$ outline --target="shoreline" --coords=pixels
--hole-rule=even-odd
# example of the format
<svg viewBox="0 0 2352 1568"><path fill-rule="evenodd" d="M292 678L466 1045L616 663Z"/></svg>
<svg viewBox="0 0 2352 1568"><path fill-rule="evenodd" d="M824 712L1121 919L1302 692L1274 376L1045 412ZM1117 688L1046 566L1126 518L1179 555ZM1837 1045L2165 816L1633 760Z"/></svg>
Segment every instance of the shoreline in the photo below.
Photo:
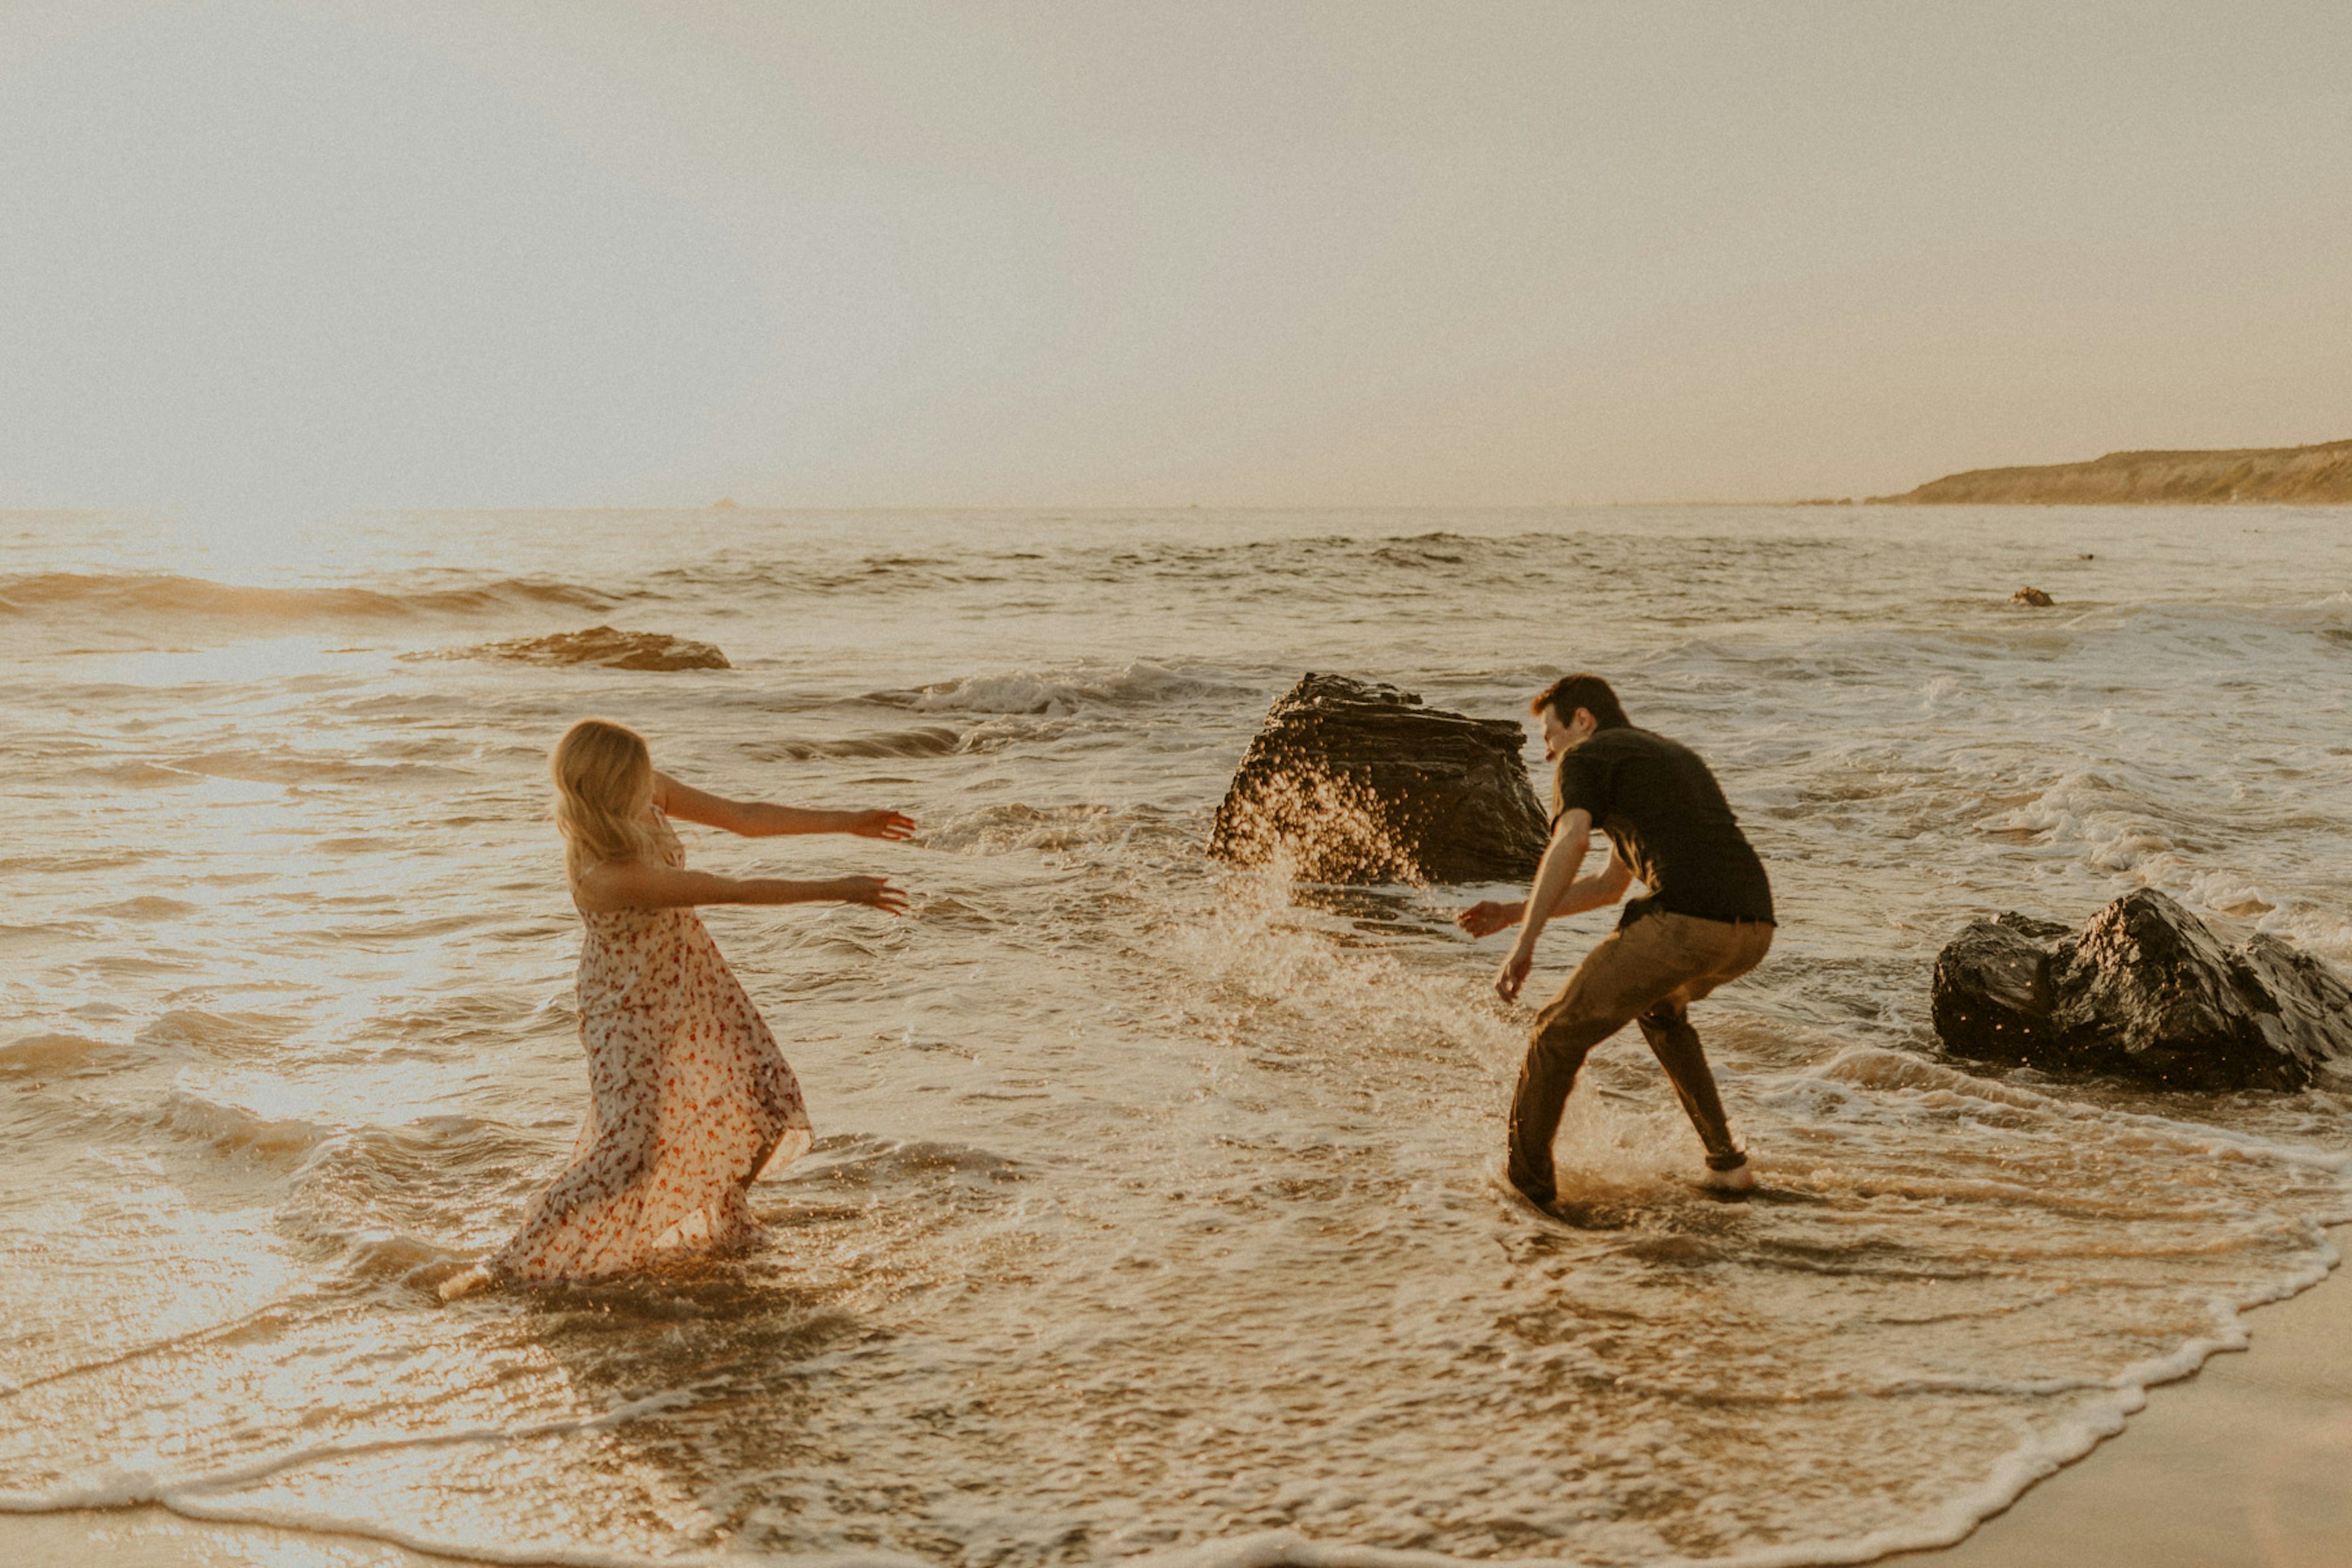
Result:
<svg viewBox="0 0 2352 1568"><path fill-rule="evenodd" d="M2084 1457L2037 1480L2011 1505L1981 1521L1957 1545L1889 1554L1874 1561L1914 1568L2327 1568L2352 1561L2352 1268L2340 1267L2294 1297L2247 1310L2248 1349L2214 1352L2194 1374L2149 1388L2146 1405ZM0 1550L14 1568L420 1568L487 1560L427 1554L372 1537L187 1519L155 1504L131 1508L0 1515ZM2352 1224L2329 1230L2339 1253L2352 1251Z"/></svg>
<svg viewBox="0 0 2352 1568"><path fill-rule="evenodd" d="M2242 1313L2252 1342L2245 1350L2217 1352L2191 1376L2148 1389L2147 1405L2086 1456L2034 1483L2013 1503L1951 1547L1900 1553L1880 1560L1906 1568L2331 1568L2352 1561L2352 1268L2340 1267L2292 1298ZM2352 1225L2328 1231L2340 1255L2352 1251Z"/></svg>

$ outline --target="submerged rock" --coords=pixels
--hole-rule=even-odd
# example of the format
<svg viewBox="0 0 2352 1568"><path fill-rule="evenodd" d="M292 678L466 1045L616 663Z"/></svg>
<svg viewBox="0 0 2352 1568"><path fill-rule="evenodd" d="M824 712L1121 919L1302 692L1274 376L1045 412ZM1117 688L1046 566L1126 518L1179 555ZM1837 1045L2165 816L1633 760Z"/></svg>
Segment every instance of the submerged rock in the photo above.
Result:
<svg viewBox="0 0 2352 1568"><path fill-rule="evenodd" d="M2078 934L2018 915L1969 924L1938 955L1933 981L1933 1025L1954 1055L2058 1069L2114 1073L2173 1089L2303 1089L2326 1064L2352 1059L2352 990L2320 960L2267 934L2231 949L2179 902L2155 889L2138 889L2101 909Z"/></svg>
<svg viewBox="0 0 2352 1568"><path fill-rule="evenodd" d="M1214 816L1209 854L1241 865L1286 863L1296 877L1318 882L1362 883L1405 879L1461 883L1516 879L1531 876L1548 839L1547 828L1522 757L1526 731L1516 721L1481 720L1421 706L1421 698L1391 686L1311 672L1273 704Z"/></svg>
<svg viewBox="0 0 2352 1568"><path fill-rule="evenodd" d="M672 670L732 668L723 653L713 645L659 633L625 631L601 625L580 632L493 642L458 650L458 657L493 658L551 665L593 664L630 670Z"/></svg>

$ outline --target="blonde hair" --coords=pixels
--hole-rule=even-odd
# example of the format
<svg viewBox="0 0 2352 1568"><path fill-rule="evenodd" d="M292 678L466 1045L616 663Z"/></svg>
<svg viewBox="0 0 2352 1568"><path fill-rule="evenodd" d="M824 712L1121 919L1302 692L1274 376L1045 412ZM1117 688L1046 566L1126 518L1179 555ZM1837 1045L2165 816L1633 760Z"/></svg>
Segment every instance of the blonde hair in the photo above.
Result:
<svg viewBox="0 0 2352 1568"><path fill-rule="evenodd" d="M650 856L652 835L640 815L652 791L653 771L646 742L632 729L608 721L591 718L577 721L561 738L551 755L550 770L556 788L553 817L565 842L567 877L573 879L593 862L629 862Z"/></svg>

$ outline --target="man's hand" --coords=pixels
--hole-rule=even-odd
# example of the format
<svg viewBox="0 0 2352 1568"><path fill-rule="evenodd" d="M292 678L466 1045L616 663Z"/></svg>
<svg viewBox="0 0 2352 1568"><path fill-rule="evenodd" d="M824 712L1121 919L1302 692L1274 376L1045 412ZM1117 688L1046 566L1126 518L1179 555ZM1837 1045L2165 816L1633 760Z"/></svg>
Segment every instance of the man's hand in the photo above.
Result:
<svg viewBox="0 0 2352 1568"><path fill-rule="evenodd" d="M1524 901L1485 900L1456 912L1455 923L1473 938L1481 938L1518 924L1523 918L1526 906Z"/></svg>
<svg viewBox="0 0 2352 1568"><path fill-rule="evenodd" d="M1506 1002L1515 1002L1532 969L1533 954L1522 946L1515 944L1513 951L1506 957L1498 969L1494 984L1495 992Z"/></svg>
<svg viewBox="0 0 2352 1568"><path fill-rule="evenodd" d="M888 840L903 840L910 837L916 826L913 819L895 810L877 809L854 813L845 831L855 836Z"/></svg>
<svg viewBox="0 0 2352 1568"><path fill-rule="evenodd" d="M1591 816L1580 806L1565 812L1555 826L1553 835L1541 858L1528 898L1519 909L1520 933L1509 956L1502 963L1495 982L1496 992L1507 1002L1515 1002L1531 969L1535 948L1548 920L1559 910L1568 891L1573 885L1590 840Z"/></svg>

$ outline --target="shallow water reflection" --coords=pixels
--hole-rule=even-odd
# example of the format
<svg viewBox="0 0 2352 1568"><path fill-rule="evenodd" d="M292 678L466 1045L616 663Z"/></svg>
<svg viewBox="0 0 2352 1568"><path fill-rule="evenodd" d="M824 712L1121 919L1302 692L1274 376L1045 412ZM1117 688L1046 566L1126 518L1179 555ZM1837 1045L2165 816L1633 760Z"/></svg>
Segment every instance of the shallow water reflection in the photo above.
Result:
<svg viewBox="0 0 2352 1568"><path fill-rule="evenodd" d="M1288 1531L1320 1542L1622 1565L1949 1535L2234 1331L2231 1310L2313 1278L2347 1198L2347 1084L2294 1096L2168 1096L1940 1062L1926 1028L1927 963L1963 919L2002 907L2069 921L2140 884L2352 960L2352 756L2334 731L2352 533L2301 513L2245 536L2230 518L1636 510L1525 514L1024 519L1010 550L1003 517L425 519L371 529L234 588L77 557L75 541L5 541L1 747L43 832L16 849L0 1008L0 1500L16 1508L163 1496L193 1513L341 1525L426 1545L567 1561L866 1553L994 1568L1099 1560ZM1464 940L1450 909L1506 889L1296 887L1203 858L1210 816L1266 703L1307 668L1347 669L1498 718L1571 661L1615 674L1639 718L1700 742L1770 864L1788 921L1769 960L1697 1018L1765 1186L1741 1205L1696 1192L1696 1144L1638 1038L1597 1051L1562 1129L1562 1182L1586 1228L1538 1220L1495 1185L1502 1110L1528 1019L1488 989L1500 945ZM691 839L696 864L806 875L884 868L915 890L915 918L720 910L709 921L809 1089L818 1147L756 1196L773 1244L614 1285L492 1293L440 1307L433 1288L499 1241L567 1148L585 1094L569 993L577 939L543 814L543 746L588 710L641 724L674 773L725 792L911 810L915 844ZM679 676L416 657L599 622L718 642L736 668ZM1538 1000L1606 923L1591 916L1547 936ZM2021 575L2059 594L2056 612L2006 604Z"/></svg>

